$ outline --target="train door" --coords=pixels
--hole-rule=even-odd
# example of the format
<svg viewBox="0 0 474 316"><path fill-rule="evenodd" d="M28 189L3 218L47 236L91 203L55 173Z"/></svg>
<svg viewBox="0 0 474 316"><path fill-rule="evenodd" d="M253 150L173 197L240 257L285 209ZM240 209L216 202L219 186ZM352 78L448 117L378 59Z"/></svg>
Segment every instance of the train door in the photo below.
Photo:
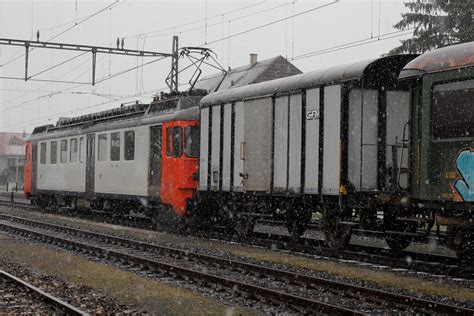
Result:
<svg viewBox="0 0 474 316"><path fill-rule="evenodd" d="M95 169L95 134L89 134L87 135L86 166L86 194L90 194L92 195L94 191Z"/></svg>
<svg viewBox="0 0 474 316"><path fill-rule="evenodd" d="M27 196L28 195L32 193L32 159L31 155L32 153L32 143L30 142L26 142L25 150L25 154L24 175L24 192Z"/></svg>
<svg viewBox="0 0 474 316"><path fill-rule="evenodd" d="M37 174L37 161L38 153L37 155L38 146L36 142L34 143L32 143L32 154L31 158L32 162L32 177L31 190L33 194L36 190L37 178L36 180Z"/></svg>
<svg viewBox="0 0 474 316"><path fill-rule="evenodd" d="M271 137L272 115L272 98L262 98L246 101L244 104L244 137L245 143L241 149L241 153L244 163L244 171L243 180L244 186L247 191L270 191L271 179L271 161L272 141Z"/></svg>
<svg viewBox="0 0 474 316"><path fill-rule="evenodd" d="M156 126L150 126L150 155L149 159L148 180L148 196L152 197L159 196L161 192L162 161L162 128L161 124Z"/></svg>

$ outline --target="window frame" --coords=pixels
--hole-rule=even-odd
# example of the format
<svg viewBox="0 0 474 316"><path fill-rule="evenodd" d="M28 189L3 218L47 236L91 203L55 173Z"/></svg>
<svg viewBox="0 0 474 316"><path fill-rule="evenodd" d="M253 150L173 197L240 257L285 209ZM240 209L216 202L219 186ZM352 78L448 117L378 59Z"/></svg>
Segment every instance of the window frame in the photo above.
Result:
<svg viewBox="0 0 474 316"><path fill-rule="evenodd" d="M103 162L107 161L107 156L108 148L107 143L108 145L108 134L106 133L102 133L97 135L97 161L99 162ZM101 145L101 139L103 139L105 140L105 144L102 148ZM102 151L104 156L103 159L101 159L101 155Z"/></svg>
<svg viewBox="0 0 474 316"><path fill-rule="evenodd" d="M58 146L57 141L51 141L50 144L50 164L57 164L58 162ZM54 162L53 159L53 154L54 152ZM54 151L53 152L53 147L54 147ZM54 146L53 145L54 143Z"/></svg>
<svg viewBox="0 0 474 316"><path fill-rule="evenodd" d="M127 161L133 161L135 158L135 145L136 141L135 136L135 130L126 130L128 131L124 131L124 151L123 149L124 156L124 160ZM133 135L133 142L128 142L127 134L128 136L129 134ZM130 159L129 152L130 146L132 150L131 153L131 157Z"/></svg>
<svg viewBox="0 0 474 316"><path fill-rule="evenodd" d="M195 124L197 125L189 125L184 128L184 136L183 134L184 140L184 152L187 158L197 158L199 157L200 149L199 147L200 135L199 125ZM196 142L197 140L198 144L197 151L195 155L190 155L188 149L188 141L187 143L188 137L188 130L190 134L190 130L194 128L196 128L198 132ZM192 146L193 145L189 146L192 147Z"/></svg>
<svg viewBox="0 0 474 316"><path fill-rule="evenodd" d="M79 139L79 159L79 163L84 163L86 157L85 142L85 137L81 136Z"/></svg>
<svg viewBox="0 0 474 316"><path fill-rule="evenodd" d="M120 161L121 147L121 132L119 131L117 132L111 132L110 135L110 161ZM118 140L118 146L113 144L117 142ZM118 139L116 138L118 135ZM118 148L118 153L117 151Z"/></svg>
<svg viewBox="0 0 474 316"><path fill-rule="evenodd" d="M470 81L474 81L474 77L462 77L464 78L453 79L455 80L440 81L432 82L430 91L429 110L429 138L432 142L461 141L465 141L473 138L474 134L461 137L435 137L434 115L435 107L435 86L441 86L447 84L451 84L461 82Z"/></svg>
<svg viewBox="0 0 474 316"><path fill-rule="evenodd" d="M70 145L69 156L69 162L72 163L77 163L79 159L79 155L78 140L77 138L71 138L69 141ZM75 152L73 152L73 141L75 145ZM75 155L73 158L73 154ZM74 158L76 159L73 159Z"/></svg>
<svg viewBox="0 0 474 316"><path fill-rule="evenodd" d="M41 165L45 165L46 163L47 157L47 142L41 142L39 148L40 152L39 159Z"/></svg>
<svg viewBox="0 0 474 316"><path fill-rule="evenodd" d="M66 139L62 139L60 142L60 160L59 158L60 164L66 164L68 160L68 140ZM65 144L65 150L63 150L63 144ZM63 151L64 153L64 161L63 158Z"/></svg>

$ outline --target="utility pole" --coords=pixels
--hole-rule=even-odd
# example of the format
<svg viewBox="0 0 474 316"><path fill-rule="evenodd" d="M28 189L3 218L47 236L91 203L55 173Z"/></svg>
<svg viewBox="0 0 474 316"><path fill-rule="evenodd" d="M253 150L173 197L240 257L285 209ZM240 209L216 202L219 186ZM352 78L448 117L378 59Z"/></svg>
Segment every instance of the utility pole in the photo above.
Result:
<svg viewBox="0 0 474 316"><path fill-rule="evenodd" d="M166 82L169 88L171 93L176 92L178 92L178 71L179 73L178 65L179 55L178 40L178 36L173 36L172 53L171 66L170 79L170 83Z"/></svg>

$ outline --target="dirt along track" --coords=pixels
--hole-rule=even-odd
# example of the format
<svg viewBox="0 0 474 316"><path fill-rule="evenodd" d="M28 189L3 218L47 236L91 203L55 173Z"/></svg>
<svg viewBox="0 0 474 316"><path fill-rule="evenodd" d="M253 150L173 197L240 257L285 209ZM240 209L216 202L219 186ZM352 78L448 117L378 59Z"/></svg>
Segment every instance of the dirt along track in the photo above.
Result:
<svg viewBox="0 0 474 316"><path fill-rule="evenodd" d="M292 241L285 232L274 227L260 227L260 229L246 238L236 236L235 234L229 233L228 229L221 229L214 232L193 232L193 234L205 238L219 239L231 242L237 242L265 247L276 250L292 251L358 262L362 264L384 265L397 269L415 271L455 278L474 279L474 269L472 265L461 264L454 254L445 251L437 252L426 250L420 251L408 250L400 252L393 252L385 246L381 246L379 242L375 243L371 241L357 241L353 243L344 251L337 251L327 248L323 240L313 236L301 238L299 244ZM150 229L150 225L142 218L135 218L129 219L105 215L100 213L85 214L66 210L52 213L76 216L81 218L94 219L94 215L98 221L104 221L109 223ZM0 200L0 205L36 210L39 208L25 203L25 200L21 199L17 202ZM310 233L306 235L315 235Z"/></svg>
<svg viewBox="0 0 474 316"><path fill-rule="evenodd" d="M295 308L309 308L331 313L354 313L408 311L443 311L451 313L459 312L464 313L472 311L447 304L355 286L313 278L303 275L243 263L190 252L122 238L35 221L4 215L2 227L8 231L15 231L31 238L39 239L95 254L99 256L106 256L154 269L165 270L178 277L186 277L216 284L228 288L241 290L255 297L263 297L267 300L275 300L281 302L291 302ZM159 261L149 258L150 252L155 256L159 253ZM332 302L337 301L339 305L327 304L328 299ZM230 279L227 275L235 275L235 280ZM309 297L301 296L301 293L309 293ZM363 303L354 305L354 299ZM272 284L273 288L265 288L268 284ZM138 250L146 253L134 254ZM214 273L210 275L209 271L214 269ZM243 275L235 272L244 271ZM303 290L299 287L303 283ZM165 252L167 257L162 257ZM192 266L197 264L197 268ZM353 309L357 305L358 309Z"/></svg>

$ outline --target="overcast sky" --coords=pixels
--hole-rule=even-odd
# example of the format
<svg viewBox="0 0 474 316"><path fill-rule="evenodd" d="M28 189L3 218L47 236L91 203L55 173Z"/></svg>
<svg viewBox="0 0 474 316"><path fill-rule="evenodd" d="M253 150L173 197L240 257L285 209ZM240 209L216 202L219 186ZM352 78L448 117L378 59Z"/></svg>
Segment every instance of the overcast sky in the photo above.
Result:
<svg viewBox="0 0 474 316"><path fill-rule="evenodd" d="M115 46L117 37L125 37L125 48L146 50L170 53L173 33L179 36L179 46L200 46L206 43L217 54L219 62L226 68L240 66L249 63L249 53L257 53L259 61L279 55L286 57L304 72L376 57L387 52L407 36L385 39L384 34L394 32L393 25L400 20L401 13L405 11L402 0L333 1L329 0L305 1L175 1L86 1L82 0L34 1L10 1L0 0L0 38L36 39L36 32L40 29L40 41L46 41L65 31L50 42L76 43L90 45ZM102 82L93 87L89 84L79 84L90 82L92 74L91 54L87 53L51 70L38 75L33 79L77 82L73 83L55 83L0 79L0 131L31 131L36 126L55 123L60 116L70 117L116 107L122 103L138 99L145 103L150 101L153 94L166 88L164 80L170 69L170 59L165 59ZM106 78L122 71L154 60L150 58L139 59L127 56L98 55L96 79ZM24 77L24 47L0 46L0 77ZM33 75L81 53L53 50L37 49L30 52L28 74ZM367 40L366 44L321 54L325 50L361 40ZM189 73L183 73L179 81L183 84L189 80ZM204 76L215 72L211 69L205 69ZM187 65L186 61L180 60L180 68ZM293 18L283 19L300 13L304 13ZM301 58L312 52L316 52L312 56ZM326 4L330 5L316 9Z"/></svg>

